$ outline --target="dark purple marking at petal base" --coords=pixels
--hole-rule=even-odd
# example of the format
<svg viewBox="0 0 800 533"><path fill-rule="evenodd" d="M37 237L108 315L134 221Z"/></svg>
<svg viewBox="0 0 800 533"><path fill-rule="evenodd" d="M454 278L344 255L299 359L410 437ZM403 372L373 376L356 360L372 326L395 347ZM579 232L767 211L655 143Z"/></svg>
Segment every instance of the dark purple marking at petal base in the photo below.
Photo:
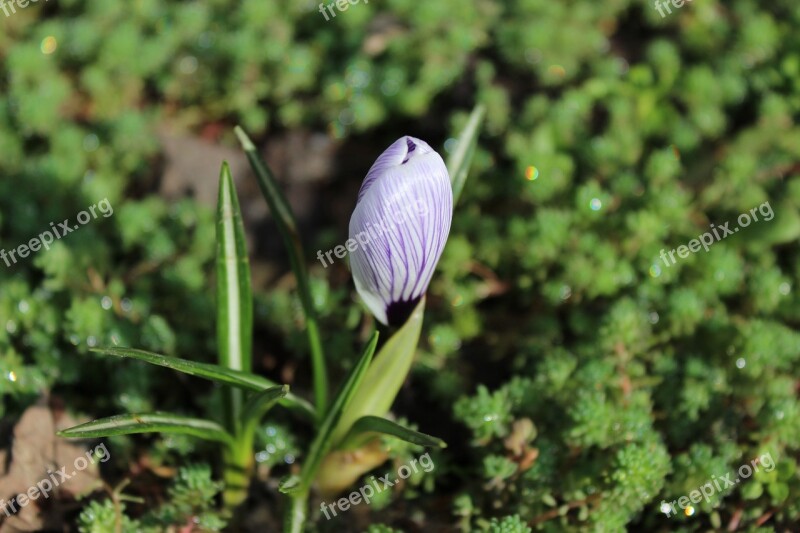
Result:
<svg viewBox="0 0 800 533"><path fill-rule="evenodd" d="M393 302L387 306L387 310L386 310L388 325L391 326L400 326L406 322L421 299L421 295L409 301L404 300Z"/></svg>

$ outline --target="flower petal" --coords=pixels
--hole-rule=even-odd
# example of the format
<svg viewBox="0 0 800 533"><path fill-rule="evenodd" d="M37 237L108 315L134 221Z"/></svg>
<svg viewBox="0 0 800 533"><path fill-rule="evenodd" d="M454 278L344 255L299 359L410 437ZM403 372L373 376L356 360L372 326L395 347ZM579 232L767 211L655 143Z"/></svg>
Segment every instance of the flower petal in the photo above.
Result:
<svg viewBox="0 0 800 533"><path fill-rule="evenodd" d="M425 142L409 136L404 136L397 140L384 151L378 158L369 170L360 188L357 201L360 202L363 196L367 190L378 177L386 170L392 167L404 164L409 160L409 154L418 150L417 154L421 154L433 152L433 149Z"/></svg>
<svg viewBox="0 0 800 533"><path fill-rule="evenodd" d="M351 218L349 235L360 244L350 255L350 263L357 290L378 320L385 324L396 324L404 322L427 288L444 247L450 228L453 204L452 189L446 167L441 157L424 142L407 136L394 143L378 158L362 184L358 202Z"/></svg>

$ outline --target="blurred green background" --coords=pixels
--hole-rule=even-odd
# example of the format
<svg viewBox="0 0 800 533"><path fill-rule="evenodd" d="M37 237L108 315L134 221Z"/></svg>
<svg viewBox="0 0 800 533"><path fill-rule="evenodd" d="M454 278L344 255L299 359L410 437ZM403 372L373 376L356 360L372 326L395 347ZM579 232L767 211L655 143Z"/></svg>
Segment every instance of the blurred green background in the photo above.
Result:
<svg viewBox="0 0 800 533"><path fill-rule="evenodd" d="M445 156L475 103L486 104L487 116L469 181L455 213L450 239L432 287L418 362L394 412L451 445L434 456L436 470L335 521L317 521L314 530L363 531L796 531L800 524L800 481L796 467L800 444L800 213L800 4L795 0L694 0L662 17L651 2L510 0L372 0L352 5L327 22L313 1L42 0L0 16L0 248L10 250L105 198L115 209L9 268L0 262L0 447L6 447L23 412L38 401L81 419L156 409L198 413L220 409L218 391L201 381L132 362L109 361L87 352L93 346L115 343L211 362L214 357L213 205L220 162L228 158L239 186L254 266L256 371L308 393L310 378L301 310L281 245L231 130L239 123L253 136L280 177L300 218L331 365L344 374L369 330L344 263L323 269L314 255L344 241L360 181L377 155L401 134L420 136ZM200 515L196 531L220 529L213 503L216 455L194 440L174 437L110 438L112 460L101 467L108 484L132 480L125 492L143 499L126 505L130 530L160 529ZM290 472L309 436L281 416L260 429L259 474L246 513L252 531L272 531L282 510L275 491L276 479ZM42 512L62 531L104 531L115 519L111 499L97 491L86 500ZM742 214L767 202L776 214L668 267L658 256ZM776 466L667 518L661 500L670 502L768 452ZM397 447L395 465L420 451ZM141 517L159 505L159 516Z"/></svg>

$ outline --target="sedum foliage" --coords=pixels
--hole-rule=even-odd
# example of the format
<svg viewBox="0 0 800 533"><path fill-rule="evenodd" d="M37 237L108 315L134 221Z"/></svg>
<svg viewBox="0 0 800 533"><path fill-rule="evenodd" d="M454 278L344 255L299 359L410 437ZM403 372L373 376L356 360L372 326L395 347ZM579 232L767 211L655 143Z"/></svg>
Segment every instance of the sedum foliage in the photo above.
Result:
<svg viewBox="0 0 800 533"><path fill-rule="evenodd" d="M212 480L210 469L204 465L191 465L180 469L168 492L169 501L144 516L139 520L132 520L122 513L125 508L125 504L110 499L92 501L83 511L78 519L78 525L80 533L106 533L110 531L121 531L125 533L157 533L167 531L178 531L190 524L191 530L200 533L220 532L227 524L214 509L214 501L222 487L220 483Z"/></svg>
<svg viewBox="0 0 800 533"><path fill-rule="evenodd" d="M518 515L513 515L502 518L503 519L492 518L488 531L491 533L531 533L531 528L525 525L525 521Z"/></svg>
<svg viewBox="0 0 800 533"><path fill-rule="evenodd" d="M115 342L211 362L213 219L210 211L190 199L172 204L150 194L159 178L159 128L166 122L195 133L239 123L256 134L303 128L326 131L346 154L379 138L383 146L407 130L440 146L462 126L474 101L487 104L487 123L431 293L425 343L410 387L396 407L424 431L446 426L455 436L430 475L440 496L410 501L422 516L442 515L465 530L526 531L709 530L736 522L755 531L761 519L778 530L800 522L800 482L796 468L800 438L800 334L800 127L800 8L795 0L697 0L662 18L649 2L511 0L361 2L327 23L312 4L258 0L185 2L104 0L61 0L32 6L4 19L0 42L0 243L8 250L105 197L116 209L10 269L0 262L0 416L16 417L46 389L65 397L70 408L98 417L117 411L150 411L156 406L194 412L217 401L207 390L144 365L124 365L87 355L88 347ZM344 370L361 323L344 276L313 266L313 288L335 364ZM255 322L290 357L305 357L300 308L294 294L279 284L256 298ZM777 466L672 517L665 517L660 502L674 500L768 452ZM659 258L660 249L670 250L768 201L776 214L668 267ZM174 446L159 439L151 448L166 463L196 451L179 438ZM320 210L339 231L311 242L326 250L345 232L346 218L332 208ZM114 510L108 501L87 505L81 524L85 531ZM281 466L296 440L288 431L266 466ZM356 185L366 167L334 177L337 194ZM181 491L172 493L170 512L183 513ZM388 524L392 506L374 514ZM260 446L276 445L272 434L264 434Z"/></svg>

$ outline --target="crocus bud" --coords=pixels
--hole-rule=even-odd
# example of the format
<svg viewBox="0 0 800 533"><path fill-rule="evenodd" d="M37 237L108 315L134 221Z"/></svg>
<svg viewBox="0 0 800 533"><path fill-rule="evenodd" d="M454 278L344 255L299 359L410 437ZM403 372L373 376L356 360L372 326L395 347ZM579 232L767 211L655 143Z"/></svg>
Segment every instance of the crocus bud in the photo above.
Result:
<svg viewBox="0 0 800 533"><path fill-rule="evenodd" d="M447 239L452 221L453 201L452 187L445 163L439 155L425 142L410 136L403 136L381 154L372 166L362 184L355 209L350 220L349 236L356 244L350 255L350 262L356 289L377 319L384 324L397 325L404 323L426 291Z"/></svg>

